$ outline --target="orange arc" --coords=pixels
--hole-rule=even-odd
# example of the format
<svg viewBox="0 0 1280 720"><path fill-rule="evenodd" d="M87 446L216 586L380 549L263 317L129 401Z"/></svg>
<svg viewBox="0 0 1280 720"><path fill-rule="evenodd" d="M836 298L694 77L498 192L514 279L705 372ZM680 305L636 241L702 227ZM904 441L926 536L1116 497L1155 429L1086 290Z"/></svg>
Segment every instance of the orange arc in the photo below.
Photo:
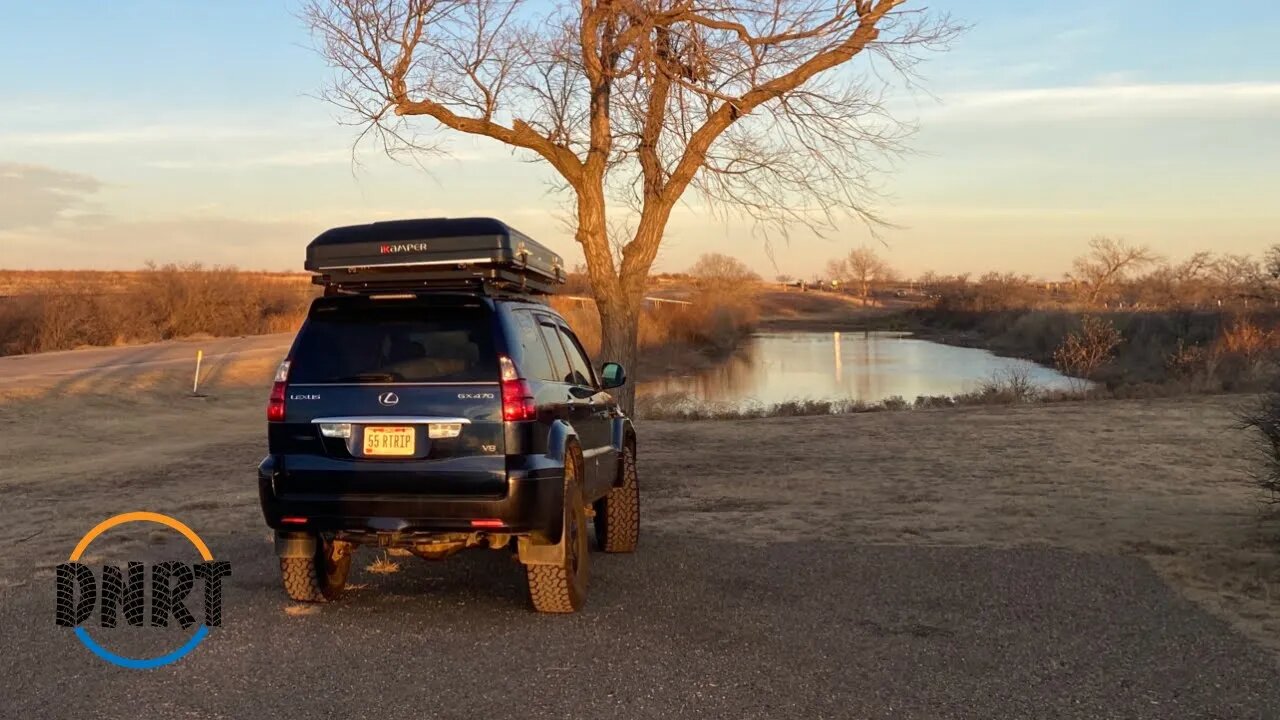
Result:
<svg viewBox="0 0 1280 720"><path fill-rule="evenodd" d="M69 562L77 562L88 547L100 534L119 525L132 522L152 522L164 525L179 532L193 544L205 561L212 562L214 558L207 545L192 529L180 521L162 514L142 511L119 514L103 521L89 531L78 543L69 558Z"/></svg>

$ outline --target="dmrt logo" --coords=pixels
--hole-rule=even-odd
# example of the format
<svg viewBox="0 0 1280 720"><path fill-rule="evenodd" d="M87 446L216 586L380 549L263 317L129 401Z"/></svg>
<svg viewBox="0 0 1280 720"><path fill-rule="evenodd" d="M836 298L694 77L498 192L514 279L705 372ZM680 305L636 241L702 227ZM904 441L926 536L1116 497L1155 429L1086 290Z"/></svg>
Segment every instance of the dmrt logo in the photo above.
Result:
<svg viewBox="0 0 1280 720"><path fill-rule="evenodd" d="M222 626L222 579L231 575L230 562L215 560L207 545L187 526L174 518L151 512L134 512L115 516L99 524L81 539L67 562L56 569L57 626L73 628L79 639L87 648L104 660L126 668L145 669L163 666L181 659L203 641L211 628ZM165 561L148 566L141 562L128 562L125 569L110 565L103 566L99 577L89 566L79 562L88 546L105 531L130 521L159 523L179 532L191 542L204 561L192 564L179 561ZM93 639L83 625L97 615L99 627L116 628L122 614L126 624L136 627L168 628L172 622L187 630L198 623L187 602L200 583L203 589L201 606L203 621L189 640L178 649L156 657L139 659L120 656L108 650ZM145 612L148 589L150 596L150 613Z"/></svg>

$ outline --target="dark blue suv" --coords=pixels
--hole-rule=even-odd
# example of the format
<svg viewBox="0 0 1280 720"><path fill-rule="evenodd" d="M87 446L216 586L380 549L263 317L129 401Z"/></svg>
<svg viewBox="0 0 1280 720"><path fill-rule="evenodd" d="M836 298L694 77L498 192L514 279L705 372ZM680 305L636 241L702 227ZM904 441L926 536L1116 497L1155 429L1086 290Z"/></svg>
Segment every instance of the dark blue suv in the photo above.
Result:
<svg viewBox="0 0 1280 720"><path fill-rule="evenodd" d="M259 467L260 498L267 524L275 530L284 587L293 600L321 602L341 595L356 546L402 548L427 559L440 559L472 546L514 551L526 567L530 597L539 612L574 612L585 603L588 576L587 519L593 517L597 545L606 552L632 552L639 538L639 502L633 425L608 391L627 382L621 365L606 362L598 375L573 330L520 276L529 272L527 263L501 282L493 271L503 259L482 264L448 263L448 270L410 271L415 279L407 283L399 274L449 239L474 237L446 224L471 221L409 221L413 232L385 223L338 229L359 240L371 235L379 248L406 246L409 259L317 278L327 295L316 300L277 374L268 407L268 454Z"/></svg>

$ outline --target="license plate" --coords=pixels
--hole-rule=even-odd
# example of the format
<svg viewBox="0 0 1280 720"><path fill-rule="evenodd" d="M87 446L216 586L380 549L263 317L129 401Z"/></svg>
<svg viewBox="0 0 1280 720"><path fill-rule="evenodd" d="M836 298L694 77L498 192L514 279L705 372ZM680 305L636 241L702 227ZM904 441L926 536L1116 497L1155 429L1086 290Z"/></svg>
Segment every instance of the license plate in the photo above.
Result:
<svg viewBox="0 0 1280 720"><path fill-rule="evenodd" d="M406 426L393 426L389 427L365 427L363 435L363 453L367 456L411 456L415 454L416 435L415 428Z"/></svg>

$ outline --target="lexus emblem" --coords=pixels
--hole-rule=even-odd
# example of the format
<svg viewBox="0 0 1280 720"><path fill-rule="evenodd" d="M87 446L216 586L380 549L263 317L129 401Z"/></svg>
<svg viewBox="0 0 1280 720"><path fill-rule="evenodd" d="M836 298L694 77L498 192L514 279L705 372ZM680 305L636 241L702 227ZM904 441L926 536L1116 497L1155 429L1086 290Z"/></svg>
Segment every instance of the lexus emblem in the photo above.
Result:
<svg viewBox="0 0 1280 720"><path fill-rule="evenodd" d="M381 405L389 407L397 405L400 400L397 394L393 392L387 392L378 396L378 400Z"/></svg>

